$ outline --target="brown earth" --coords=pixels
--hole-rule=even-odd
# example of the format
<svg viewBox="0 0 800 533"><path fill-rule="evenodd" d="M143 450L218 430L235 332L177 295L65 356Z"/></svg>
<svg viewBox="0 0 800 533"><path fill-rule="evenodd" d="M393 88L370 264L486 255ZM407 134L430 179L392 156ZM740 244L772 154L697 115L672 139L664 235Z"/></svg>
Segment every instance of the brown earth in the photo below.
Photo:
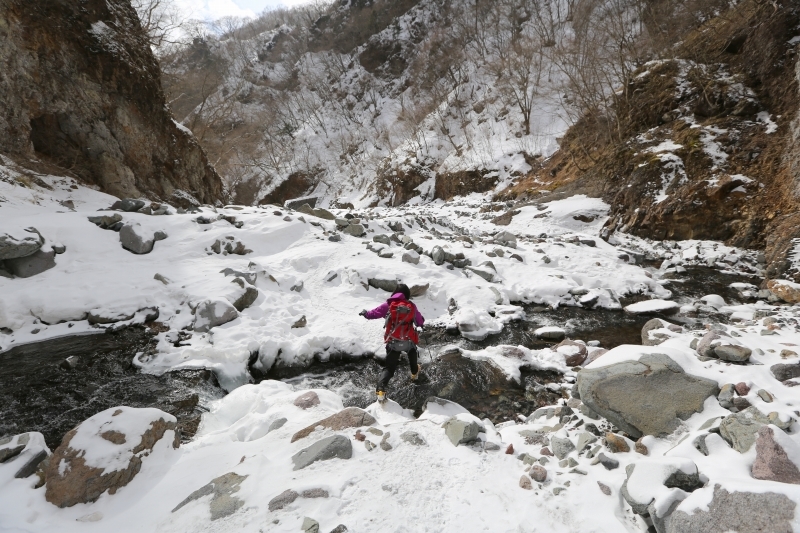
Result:
<svg viewBox="0 0 800 533"><path fill-rule="evenodd" d="M612 206L606 234L619 230L654 239L717 239L736 246L767 250L767 276L800 280L800 272L791 271L787 253L800 234L800 201L800 118L798 100L798 57L796 47L788 44L800 22L800 4L786 0L771 3L746 0L689 34L677 50L676 59L644 66L625 88L627 107L616 110L620 121L613 126L596 117L583 117L561 139L561 149L499 198L538 202L579 193L603 198ZM655 201L665 184L663 176L671 170L662 156L646 149L668 140L681 146L672 152L679 157L685 173L666 187L666 198ZM708 154L706 131L717 131L711 139L728 158L718 165ZM756 115L765 110L779 128L769 135ZM741 97L737 83L752 90L755 98ZM740 174L753 181L737 179ZM678 91L678 77L684 82Z"/></svg>
<svg viewBox="0 0 800 533"><path fill-rule="evenodd" d="M69 174L119 197L146 197L167 201L175 194L179 197L188 193L201 203L215 203L222 195L221 181L193 136L183 131L173 122L162 91L159 68L130 2L123 0L84 0L80 2L32 2L25 0L0 0L0 92L3 96L3 110L0 114L0 151L22 166L28 161L40 160L64 169L58 174Z"/></svg>

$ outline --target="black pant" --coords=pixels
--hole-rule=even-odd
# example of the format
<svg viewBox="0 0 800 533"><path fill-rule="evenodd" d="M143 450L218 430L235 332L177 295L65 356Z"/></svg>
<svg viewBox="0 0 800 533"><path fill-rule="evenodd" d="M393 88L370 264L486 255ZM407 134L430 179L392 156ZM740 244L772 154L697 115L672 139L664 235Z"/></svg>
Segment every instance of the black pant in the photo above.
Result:
<svg viewBox="0 0 800 533"><path fill-rule="evenodd" d="M378 390L385 390L390 380L393 376L399 363L401 352L399 351L389 350L387 346L387 355L384 369L377 387ZM406 352L408 356L409 366L412 374L416 374L418 370L418 353L417 348L415 345L412 349Z"/></svg>

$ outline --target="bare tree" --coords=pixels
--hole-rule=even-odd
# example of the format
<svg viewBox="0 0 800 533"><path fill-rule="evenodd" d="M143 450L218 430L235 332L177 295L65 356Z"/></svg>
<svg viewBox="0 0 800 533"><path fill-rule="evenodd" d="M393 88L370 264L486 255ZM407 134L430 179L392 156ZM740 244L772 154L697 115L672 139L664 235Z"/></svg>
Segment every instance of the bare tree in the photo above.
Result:
<svg viewBox="0 0 800 533"><path fill-rule="evenodd" d="M131 0L131 4L137 13L142 27L154 52L158 55L163 55L171 46L179 43L182 35L182 28L186 20L172 0Z"/></svg>

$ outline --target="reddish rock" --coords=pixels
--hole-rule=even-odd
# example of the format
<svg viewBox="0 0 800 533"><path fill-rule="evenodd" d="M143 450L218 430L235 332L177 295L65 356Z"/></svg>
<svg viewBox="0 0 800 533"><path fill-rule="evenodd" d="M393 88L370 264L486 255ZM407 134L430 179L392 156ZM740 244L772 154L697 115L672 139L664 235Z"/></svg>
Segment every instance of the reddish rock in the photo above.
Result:
<svg viewBox="0 0 800 533"><path fill-rule="evenodd" d="M509 444L509 445L506 450L505 453L506 454L512 455L514 453L514 449L513 444Z"/></svg>
<svg viewBox="0 0 800 533"><path fill-rule="evenodd" d="M555 347L556 351L565 355L565 362L568 367L580 366L587 359L587 348L584 344L569 340L564 340Z"/></svg>
<svg viewBox="0 0 800 533"><path fill-rule="evenodd" d="M770 426L764 426L759 429L756 444L756 459L752 467L752 476L756 479L775 481L794 484L800 484L800 471L797 466L790 458L785 448L789 447L796 448L793 442L784 434Z"/></svg>
<svg viewBox="0 0 800 533"><path fill-rule="evenodd" d="M532 484L531 480L528 476L524 475L519 479L519 484L520 488L527 490L532 490Z"/></svg>
<svg viewBox="0 0 800 533"><path fill-rule="evenodd" d="M610 432L605 434L606 445L611 452L618 453L624 453L630 451L630 447L627 442L626 439L620 436Z"/></svg>
<svg viewBox="0 0 800 533"><path fill-rule="evenodd" d="M364 426L369 426L377 422L370 414L356 407L349 407L329 417L314 423L307 427L295 433L290 442L294 442L309 435L318 427L328 428L337 431L349 428L356 428Z"/></svg>
<svg viewBox="0 0 800 533"><path fill-rule="evenodd" d="M642 437L635 442L634 450L638 453L645 456L649 454L649 451L645 444L642 441Z"/></svg>
<svg viewBox="0 0 800 533"><path fill-rule="evenodd" d="M553 455L552 451L550 451L548 447L544 447L539 451L540 455L553 457Z"/></svg>
<svg viewBox="0 0 800 533"><path fill-rule="evenodd" d="M309 391L299 396L294 400L293 404L298 407L304 410L315 406L320 404L320 400L317 394L313 391Z"/></svg>
<svg viewBox="0 0 800 533"><path fill-rule="evenodd" d="M533 465L529 473L530 477L535 481L541 483L546 480L548 475L547 471L543 466L539 465Z"/></svg>
<svg viewBox="0 0 800 533"><path fill-rule="evenodd" d="M749 392L750 391L750 387L744 382L740 382L735 385L734 388L737 394L741 396L746 396Z"/></svg>
<svg viewBox="0 0 800 533"><path fill-rule="evenodd" d="M357 441L361 441L363 442L366 438L366 436L359 430L357 430L354 436L354 437Z"/></svg>

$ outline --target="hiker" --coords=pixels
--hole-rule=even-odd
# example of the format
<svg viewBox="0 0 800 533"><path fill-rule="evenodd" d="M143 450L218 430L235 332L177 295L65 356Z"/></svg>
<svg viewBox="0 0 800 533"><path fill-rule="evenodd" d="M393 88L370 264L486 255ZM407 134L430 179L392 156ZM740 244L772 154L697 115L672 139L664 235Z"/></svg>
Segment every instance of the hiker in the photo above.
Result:
<svg viewBox="0 0 800 533"><path fill-rule="evenodd" d="M417 344L419 341L416 327L422 328L425 320L416 307L410 300L410 290L406 284L399 284L393 295L384 303L370 311L362 310L359 314L369 320L382 318L386 318L384 339L387 354L385 367L376 388L379 403L385 402L385 391L389 381L393 376L399 363L401 352L407 352L412 381L416 381L421 369L418 360Z"/></svg>

